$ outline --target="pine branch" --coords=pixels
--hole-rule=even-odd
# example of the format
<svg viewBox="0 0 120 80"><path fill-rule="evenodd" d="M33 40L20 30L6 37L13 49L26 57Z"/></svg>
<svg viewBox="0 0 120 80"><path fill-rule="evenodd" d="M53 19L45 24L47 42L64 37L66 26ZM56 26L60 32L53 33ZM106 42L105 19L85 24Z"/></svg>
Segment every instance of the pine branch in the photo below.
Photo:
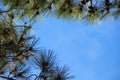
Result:
<svg viewBox="0 0 120 80"><path fill-rule="evenodd" d="M1 78L8 80L15 80L15 79L3 76L0 75Z"/></svg>

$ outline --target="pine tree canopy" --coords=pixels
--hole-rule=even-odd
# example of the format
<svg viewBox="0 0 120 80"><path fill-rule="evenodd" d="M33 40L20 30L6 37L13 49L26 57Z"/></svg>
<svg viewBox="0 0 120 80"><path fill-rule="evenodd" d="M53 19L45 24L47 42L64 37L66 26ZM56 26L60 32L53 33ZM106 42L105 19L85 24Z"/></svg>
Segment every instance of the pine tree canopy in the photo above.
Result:
<svg viewBox="0 0 120 80"><path fill-rule="evenodd" d="M56 57L53 52L54 51L48 50L42 50L36 45L39 43L39 39L38 39L34 36L30 35L31 26L27 24L33 22L31 21L38 18L36 17L41 17L45 15L50 15L55 16L58 18L67 20L70 19L79 20L83 20L87 21L91 23L95 23L95 21L103 20L107 17L111 16L116 19L119 18L120 12L120 0L0 0L0 80L69 80L73 78L74 77L69 74L69 68L65 66L61 67L57 64ZM21 20L25 23L20 23L18 24L14 21L17 20ZM33 72L38 71L38 74Z"/></svg>
<svg viewBox="0 0 120 80"><path fill-rule="evenodd" d="M120 10L120 0L2 0L0 1L2 9L0 11L1 14L3 12L11 14L14 19L15 16L22 18L25 17L30 19L31 20L37 17L37 16L50 15L56 16L57 18L68 19L82 20L86 20L90 22L95 22L97 20L105 19L107 17L112 16L116 19L117 18L119 18ZM4 5L4 9L3 7Z"/></svg>
<svg viewBox="0 0 120 80"><path fill-rule="evenodd" d="M58 66L58 62L56 60L56 55L54 55L53 51L49 50L41 49L36 45L39 43L39 39L34 36L31 36L30 34L31 26L28 26L26 23L22 25L17 25L10 22L12 21L7 18L11 18L3 14L3 17L0 18L0 80L69 80L73 78L74 77L69 74L69 69L67 66L63 66L63 67ZM35 73L38 72L37 74Z"/></svg>
<svg viewBox="0 0 120 80"><path fill-rule="evenodd" d="M0 80L69 80L73 78L74 77L69 74L69 69L67 66L63 66L63 67L58 66L58 62L56 60L56 55L54 55L53 51L49 50L43 50L38 47L36 47L38 43L38 39L33 36L32 37L29 33L29 29L30 31L31 27L26 25L27 24L21 25L17 25L13 24L5 19L5 16L3 20L2 18L0 21ZM37 75L36 73L37 71Z"/></svg>
<svg viewBox="0 0 120 80"><path fill-rule="evenodd" d="M44 0L0 0L0 80L70 80L74 77L69 74L69 68L66 66L61 67L57 64L60 63L56 61L56 54L55 56L52 50L40 49L40 46L36 45L39 44L39 39L34 36L31 36L30 33L32 26L28 25L29 22L34 19L38 16L42 16L44 12L45 13L46 13L50 11L49 9L51 8L52 10L53 3L55 3L58 1L53 2ZM21 20L25 23L16 23L16 20ZM49 4L49 8L45 8L48 6ZM29 21L23 21L26 20L29 19Z"/></svg>

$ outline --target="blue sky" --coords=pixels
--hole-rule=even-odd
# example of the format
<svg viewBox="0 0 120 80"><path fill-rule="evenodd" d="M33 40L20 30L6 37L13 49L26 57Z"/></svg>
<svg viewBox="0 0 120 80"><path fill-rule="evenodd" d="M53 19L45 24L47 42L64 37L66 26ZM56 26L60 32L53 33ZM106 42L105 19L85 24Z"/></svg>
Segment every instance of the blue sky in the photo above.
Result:
<svg viewBox="0 0 120 80"><path fill-rule="evenodd" d="M57 19L53 17L46 17L48 18L43 18L43 21L41 22L38 20L35 24L32 31L33 34L37 35L37 37L40 37L40 47L44 47L44 48L53 50L57 56L57 57L59 64L67 64L71 69L71 75L72 73L75 77L75 79L73 80L120 80L120 36L120 23L117 21L102 21L96 24L92 25L85 22L81 22L79 21L75 22L74 20L68 20L70 21L65 20Z"/></svg>

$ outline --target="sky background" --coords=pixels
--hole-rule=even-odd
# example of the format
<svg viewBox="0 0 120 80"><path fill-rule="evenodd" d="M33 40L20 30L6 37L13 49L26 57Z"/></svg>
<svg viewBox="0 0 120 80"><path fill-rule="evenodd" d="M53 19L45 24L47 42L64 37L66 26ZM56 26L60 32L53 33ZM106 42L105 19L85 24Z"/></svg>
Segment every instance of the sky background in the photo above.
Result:
<svg viewBox="0 0 120 80"><path fill-rule="evenodd" d="M86 23L88 22L83 22L71 20L65 20L57 19L53 17L45 17L41 23L40 20L36 21L36 22L34 25L32 32L34 34L38 37L40 37L40 44L39 44L41 48L44 48L53 50L56 55L57 53L57 61L61 64L63 65L66 64L71 68L71 75L72 73L75 77L76 78L72 80L120 80L120 22L116 21L108 21L110 20L105 21L101 21L93 25Z"/></svg>

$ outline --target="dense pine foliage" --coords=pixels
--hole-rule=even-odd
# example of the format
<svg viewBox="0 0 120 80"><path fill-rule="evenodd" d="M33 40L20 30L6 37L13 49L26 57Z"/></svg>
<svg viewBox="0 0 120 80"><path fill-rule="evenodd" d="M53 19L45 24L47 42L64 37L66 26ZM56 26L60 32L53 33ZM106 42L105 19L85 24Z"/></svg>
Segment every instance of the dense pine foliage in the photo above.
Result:
<svg viewBox="0 0 120 80"><path fill-rule="evenodd" d="M27 0L29 1L21 0L1 0L0 3L1 4L0 7L0 80L69 80L73 78L69 73L69 68L66 66L60 67L59 64L56 59L56 55L52 52L54 51L44 49L40 49L39 40L39 39L34 36L32 36L30 31L32 27L32 26L29 25L30 21L36 18L36 14L38 16L40 16L39 11L31 8L35 7L34 0ZM40 0L40 5L42 6L41 9L42 10L46 3L47 2L42 0L41 1ZM41 2L42 1L44 2L42 4ZM30 19L27 21L25 20ZM18 22L21 21L23 22ZM37 1L36 3L38 3Z"/></svg>
<svg viewBox="0 0 120 80"><path fill-rule="evenodd" d="M66 19L84 20L86 20L90 22L95 22L97 20L101 20L106 18L107 17L111 16L116 19L117 18L119 18L120 10L120 0L1 0L2 5L5 6L4 10L1 10L1 12L8 12L9 14L13 14L15 15L11 17L13 18L17 16L18 17L25 18L25 17L30 19L31 20L32 20L38 16L49 15L55 16L59 18Z"/></svg>

